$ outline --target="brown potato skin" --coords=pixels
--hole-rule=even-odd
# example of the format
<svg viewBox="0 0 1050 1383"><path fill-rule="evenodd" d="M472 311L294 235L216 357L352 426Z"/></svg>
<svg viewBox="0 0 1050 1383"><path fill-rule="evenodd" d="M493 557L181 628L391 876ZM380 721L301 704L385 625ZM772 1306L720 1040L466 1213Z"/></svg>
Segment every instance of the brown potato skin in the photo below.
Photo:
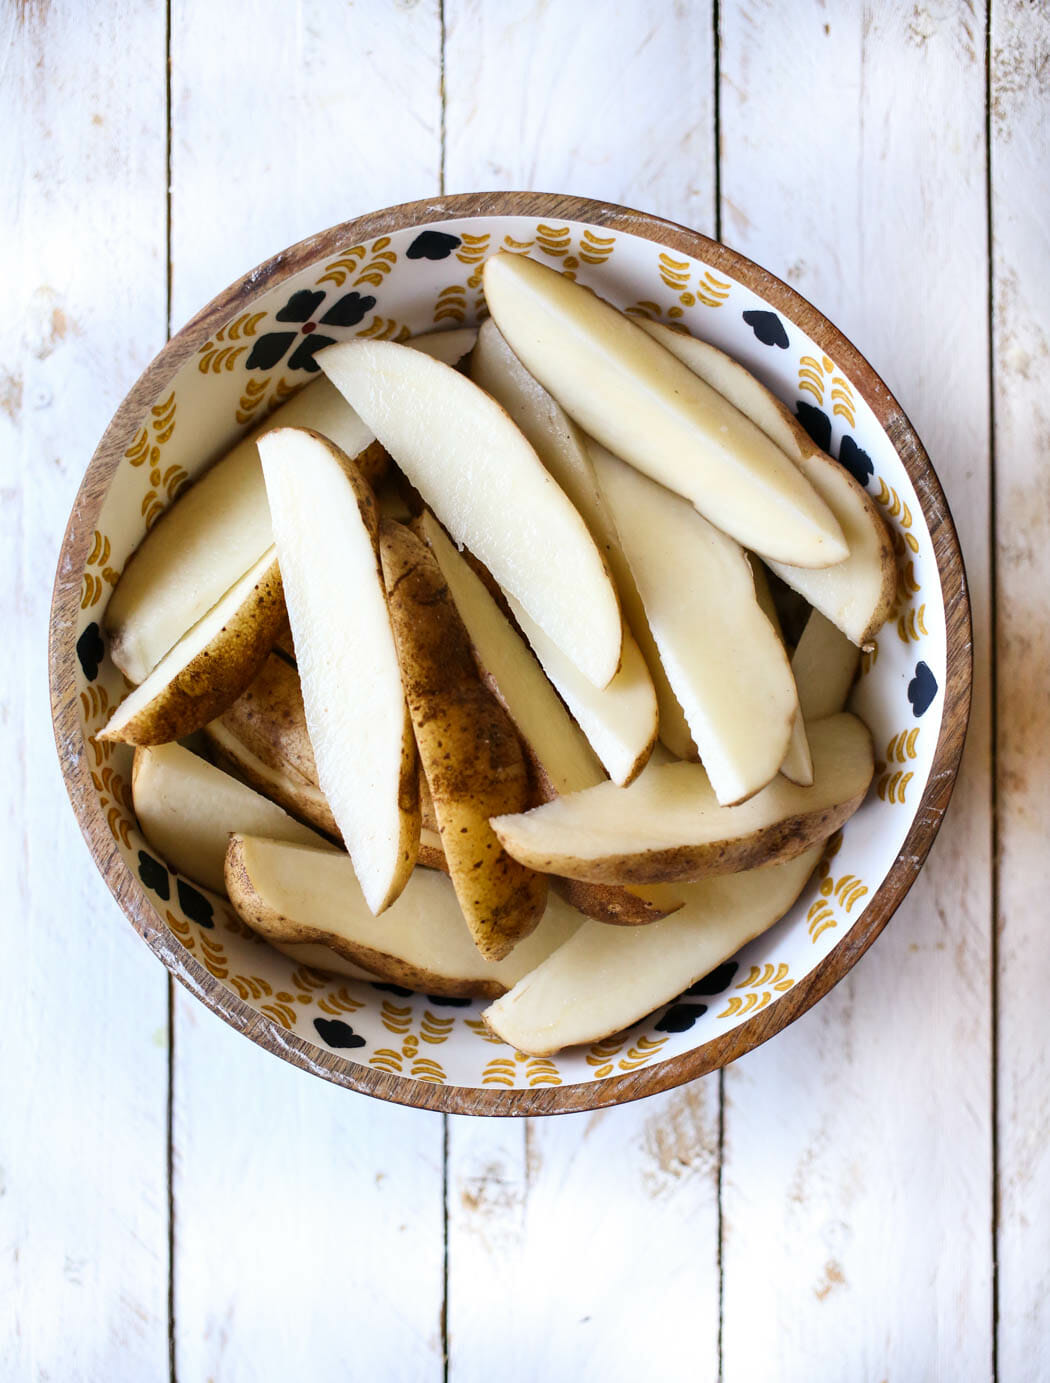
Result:
<svg viewBox="0 0 1050 1383"><path fill-rule="evenodd" d="M587 917L614 926L637 926L649 924L671 915L684 904L681 899L676 907L662 907L633 893L621 885L602 884L553 875L550 885L568 902Z"/></svg>
<svg viewBox="0 0 1050 1383"><path fill-rule="evenodd" d="M791 859L838 830L860 806L867 792L867 786L852 798L834 806L785 818L749 836L697 845L609 856L593 861L581 861L565 857L530 857L531 867L574 877L585 874L588 882L623 885L668 882L695 882L714 875L736 873Z"/></svg>
<svg viewBox="0 0 1050 1383"><path fill-rule="evenodd" d="M153 745L172 742L198 730L224 712L246 690L267 658L285 611L279 565L276 558L257 582L249 596L215 638L133 718L115 734L103 729L96 737L139 745Z"/></svg>
<svg viewBox="0 0 1050 1383"><path fill-rule="evenodd" d="M302 925L282 916L266 903L255 890L243 856L243 837L233 834L224 861L227 894L233 907L244 922L265 938L287 943L312 942L323 944L335 953L372 972L377 979L399 984L417 991L444 997L471 997L494 999L506 992L506 987L496 981L464 980L440 976L411 965L400 958L349 942L319 928Z"/></svg>
<svg viewBox="0 0 1050 1383"><path fill-rule="evenodd" d="M380 554L407 701L453 884L477 948L487 959L501 959L536 926L545 908L547 879L513 860L502 848L488 820L506 810L523 811L529 800L529 777L517 735L508 716L482 684L475 665L468 636L433 554L416 535L400 524L384 521L380 529ZM512 801L519 804L512 809L497 804Z"/></svg>

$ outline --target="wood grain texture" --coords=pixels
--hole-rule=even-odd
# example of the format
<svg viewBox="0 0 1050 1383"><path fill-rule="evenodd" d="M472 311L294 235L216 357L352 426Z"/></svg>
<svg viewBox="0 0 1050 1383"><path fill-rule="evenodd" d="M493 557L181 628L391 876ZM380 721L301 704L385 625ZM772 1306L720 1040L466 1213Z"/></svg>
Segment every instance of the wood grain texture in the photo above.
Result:
<svg viewBox="0 0 1050 1383"><path fill-rule="evenodd" d="M991 37L991 219L993 243L993 369L996 472L997 627L999 1029L998 1034L998 1161L999 1376L1014 1383L1035 1383L1050 1376L1050 1057L1047 1046L1046 996L1050 982L1050 958L1044 913L1050 878L1045 836L1050 813L1050 704L1050 505L1047 500L1045 459L1050 442L1050 226L1045 169L1050 130L1047 84L1050 73L1050 17L1044 7L1012 0L993 6Z"/></svg>
<svg viewBox="0 0 1050 1383"><path fill-rule="evenodd" d="M509 1378L573 1379L577 1383L634 1383L640 1379L687 1377L693 1383L714 1383L718 1375L718 1118L717 1077L638 1104L556 1120L486 1121L449 1118L448 1215L449 1277L449 1378L458 1383L480 1383L492 1376L494 1360L502 1359Z"/></svg>
<svg viewBox="0 0 1050 1383"><path fill-rule="evenodd" d="M155 253L164 236L164 13L133 3L114 3L84 27L74 3L5 7L0 16L0 170L5 190L0 225L6 263L0 278L0 462L5 658L0 710L9 769L0 856L7 897L0 928L5 954L3 1055L0 1076L0 1376L6 1379L135 1380L152 1383L168 1378L166 1124L167 984L153 957L131 932L87 857L55 765L41 650L48 619L48 593L65 521L91 447L127 387L164 340L164 273ZM153 61L123 83L112 82L112 55L119 40Z"/></svg>
<svg viewBox="0 0 1050 1383"><path fill-rule="evenodd" d="M988 469L982 15L965 6L861 8L751 1L722 9L723 233L821 305L864 348L918 425L958 517L971 585L978 670L968 750L949 824L915 890L864 964L799 1025L725 1074L723 1371L727 1383L755 1377L755 1359L774 1360L778 1379L987 1377L992 1355L989 928Z"/></svg>
<svg viewBox="0 0 1050 1383"><path fill-rule="evenodd" d="M175 1010L174 1129L176 1371L180 1379L254 1380L310 1373L316 1377L441 1380L444 1266L442 1122L305 1079L226 1028L180 989ZM438 188L440 33L436 0L413 6L253 3L216 9L177 0L172 9L172 316L182 321L246 266L304 235L360 211Z"/></svg>

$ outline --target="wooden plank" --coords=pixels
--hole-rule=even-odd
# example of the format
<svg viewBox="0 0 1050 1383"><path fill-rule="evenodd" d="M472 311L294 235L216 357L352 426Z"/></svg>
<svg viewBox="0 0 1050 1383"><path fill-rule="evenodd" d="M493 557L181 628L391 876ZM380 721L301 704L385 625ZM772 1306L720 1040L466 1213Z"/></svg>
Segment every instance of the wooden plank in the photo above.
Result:
<svg viewBox="0 0 1050 1383"><path fill-rule="evenodd" d="M165 973L124 920L85 850L55 765L42 644L58 547L84 467L115 406L165 338L165 282L162 258L165 220L164 12L122 0L81 23L77 4L54 4L5 6L0 21L0 172L5 190L0 235L7 260L0 284L0 473L4 571L2 598L6 666L0 706L12 769L5 800L0 866L6 879L4 1057L0 1067L0 1376L10 1379L168 1379L166 1131L167 982ZM115 83L112 58L118 46L136 52L136 63Z"/></svg>
<svg viewBox="0 0 1050 1383"><path fill-rule="evenodd" d="M1046 500L1045 457L1050 439L1050 290L1046 270L1050 254L1050 202L1045 175L1050 121L1046 92L1050 63L1050 15L1038 6L1009 0L993 5L991 36L991 161L993 277L993 361L996 473L997 630L999 1027L998 1046L999 1221L997 1251L999 1270L999 1368L1002 1379L1033 1383L1050 1375L1050 1106L1050 1064L1045 1041L1045 1000L1050 974L1043 906L1050 884L1045 838L1050 802L1046 766L1050 721L1045 688L1050 677L1050 558L1050 508Z"/></svg>
<svg viewBox="0 0 1050 1383"><path fill-rule="evenodd" d="M616 0L595 10L523 0L491 5L482 0L445 0L446 184L448 192L503 188L557 192L614 201L678 220L710 235L714 227L713 29L710 3L671 6Z"/></svg>
<svg viewBox="0 0 1050 1383"><path fill-rule="evenodd" d="M900 399L939 469L959 528L973 597L977 678L967 753L949 817L922 878L873 950L834 992L799 1023L725 1073L723 1377L730 1383L773 1371L778 1378L986 1378L992 1365L991 1162L989 605L984 87L984 19L979 6L828 7L814 0L785 7L765 0L722 6L721 93L723 229L726 240L796 285L856 342Z"/></svg>
<svg viewBox="0 0 1050 1383"><path fill-rule="evenodd" d="M449 1277L448 1300L449 1376L454 1383L489 1377L496 1357L509 1358L515 1376L613 1380L676 1375L683 1363L680 1331L653 1327L654 1322L689 1321L689 1377L714 1380L718 1370L718 1081L714 1077L677 1092L601 1113L519 1123L449 1119ZM600 21L581 22L578 9L519 0L497 7L469 0L446 0L446 184L451 192L476 186L537 189L617 200L713 231L713 26L708 5L659 7L621 2L605 7Z"/></svg>
<svg viewBox="0 0 1050 1383"><path fill-rule="evenodd" d="M305 1358L316 1376L436 1379L442 1376L443 1228L442 1120L355 1096L293 1070L245 1041L180 993L175 1013L175 1290L177 1374L183 1378L255 1379L301 1373ZM303 5L259 0L228 12L177 2L172 10L172 293L175 324L263 256L353 214L438 190L440 157L440 27L437 0L423 0L414 7Z"/></svg>

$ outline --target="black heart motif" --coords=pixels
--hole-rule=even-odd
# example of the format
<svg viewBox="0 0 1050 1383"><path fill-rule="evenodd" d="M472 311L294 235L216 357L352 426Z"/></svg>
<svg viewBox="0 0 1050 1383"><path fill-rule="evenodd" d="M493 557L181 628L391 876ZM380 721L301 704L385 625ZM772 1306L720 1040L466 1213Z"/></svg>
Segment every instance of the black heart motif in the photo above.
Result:
<svg viewBox="0 0 1050 1383"><path fill-rule="evenodd" d="M100 663L105 653L105 648L97 621L93 622L84 629L76 644L76 653L86 679L90 682L97 677Z"/></svg>
<svg viewBox="0 0 1050 1383"><path fill-rule="evenodd" d="M679 1033L689 1030L707 1010L707 1005L697 1004L675 1003L655 1025L656 1031L671 1033Z"/></svg>
<svg viewBox="0 0 1050 1383"><path fill-rule="evenodd" d="M473 1001L467 997L457 997L432 995L428 994L427 998L429 1002L438 1007L449 1007L458 1008L469 1007Z"/></svg>
<svg viewBox="0 0 1050 1383"><path fill-rule="evenodd" d="M365 1039L356 1033L350 1025L339 1019L314 1018L314 1026L321 1038L332 1048L347 1049L359 1048L366 1045Z"/></svg>
<svg viewBox="0 0 1050 1383"><path fill-rule="evenodd" d="M462 242L459 237L443 232L429 230L423 232L415 238L406 253L408 259L442 260L450 256L455 249L459 247Z"/></svg>
<svg viewBox="0 0 1050 1383"><path fill-rule="evenodd" d="M752 329L757 339L763 344L788 349L789 340L785 327L777 314L769 311L759 310L751 310L742 312L743 319Z"/></svg>
<svg viewBox="0 0 1050 1383"><path fill-rule="evenodd" d="M799 399L796 405L796 413L799 421L814 442L826 452L830 446L831 434L831 421L827 414L820 409Z"/></svg>
<svg viewBox="0 0 1050 1383"><path fill-rule="evenodd" d="M866 487L873 473L873 463L869 455L859 447L851 436L845 435L842 440L839 455L839 461L861 485Z"/></svg>
<svg viewBox="0 0 1050 1383"><path fill-rule="evenodd" d="M168 872L165 866L145 851L139 851L138 855L140 879L145 887L155 892L163 900L167 902L170 898L170 881Z"/></svg>
<svg viewBox="0 0 1050 1383"><path fill-rule="evenodd" d="M320 320L322 325L346 327L356 325L361 322L364 318L376 305L376 298L371 295L363 296L355 291L339 299L325 314Z"/></svg>
<svg viewBox="0 0 1050 1383"><path fill-rule="evenodd" d="M412 995L414 991L411 989L391 983L373 983L372 987L378 991L390 993L400 997L407 997Z"/></svg>
<svg viewBox="0 0 1050 1383"><path fill-rule="evenodd" d="M246 362L246 369L270 369L279 362L298 334L294 332L275 332L267 333L257 339Z"/></svg>
<svg viewBox="0 0 1050 1383"><path fill-rule="evenodd" d="M687 990L686 994L691 996L700 995L709 996L716 995L722 992L728 987L739 967L736 961L727 961L717 967Z"/></svg>
<svg viewBox="0 0 1050 1383"><path fill-rule="evenodd" d="M908 686L907 695L915 716L920 717L928 710L938 692L938 683L932 671L924 661L919 661L916 666L915 673Z"/></svg>
<svg viewBox="0 0 1050 1383"><path fill-rule="evenodd" d="M317 308L326 297L325 291L313 291L304 289L293 293L284 307L275 314L275 320L281 322L304 323L310 320Z"/></svg>
<svg viewBox="0 0 1050 1383"><path fill-rule="evenodd" d="M287 362L288 368L292 370L301 369L314 373L319 371L320 367L313 358L316 352L330 345L335 344L335 339L318 333L305 336L301 341Z"/></svg>
<svg viewBox="0 0 1050 1383"><path fill-rule="evenodd" d="M176 886L179 905L186 916L204 929L213 929L213 906L204 895L182 879L176 879Z"/></svg>

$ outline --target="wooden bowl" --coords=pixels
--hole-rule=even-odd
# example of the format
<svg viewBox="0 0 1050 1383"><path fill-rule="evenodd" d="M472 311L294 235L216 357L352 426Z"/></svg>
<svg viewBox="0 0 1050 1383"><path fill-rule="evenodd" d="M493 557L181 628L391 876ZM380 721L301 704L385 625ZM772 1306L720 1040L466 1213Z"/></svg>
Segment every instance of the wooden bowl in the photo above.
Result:
<svg viewBox="0 0 1050 1383"><path fill-rule="evenodd" d="M963 563L944 495L923 447L895 399L854 346L794 290L738 254L686 228L620 206L536 193L492 193L430 200L384 210L327 230L275 256L218 296L166 345L122 403L88 467L61 547L50 633L50 682L58 751L70 797L96 864L133 926L181 983L244 1035L309 1072L379 1098L454 1113L533 1114L598 1108L662 1091L722 1066L768 1039L826 994L871 944L910 888L935 838L951 793L963 746L971 689L971 629ZM899 604L865 663L854 701L874 733L878 763L873 789L788 917L691 992L618 1037L545 1060L525 1058L486 1035L477 1003L440 1001L311 972L269 949L236 920L225 901L186 885L149 854L130 809L130 753L94 739L123 686L99 635L101 614L120 567L177 490L310 373L318 340L363 335L394 337L474 321L482 304L479 268L487 254L505 245L571 272L628 311L674 320L736 355L798 411L825 446L865 482L892 528L899 566Z"/></svg>

